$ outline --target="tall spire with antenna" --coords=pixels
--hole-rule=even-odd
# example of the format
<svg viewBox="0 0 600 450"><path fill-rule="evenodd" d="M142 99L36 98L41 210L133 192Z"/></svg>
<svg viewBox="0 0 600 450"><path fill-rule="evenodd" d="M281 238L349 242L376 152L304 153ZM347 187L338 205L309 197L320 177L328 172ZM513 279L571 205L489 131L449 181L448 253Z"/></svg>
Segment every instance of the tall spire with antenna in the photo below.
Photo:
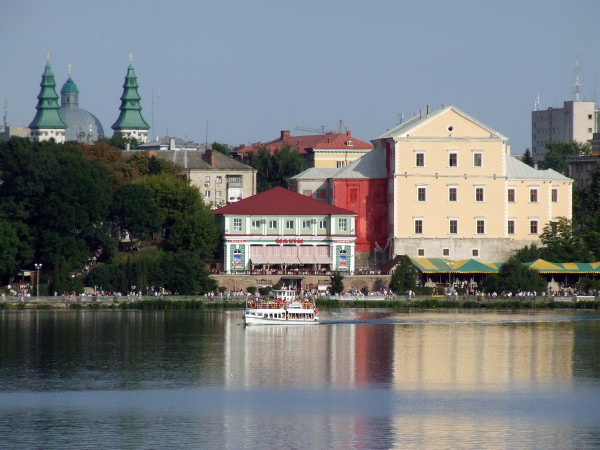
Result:
<svg viewBox="0 0 600 450"><path fill-rule="evenodd" d="M540 98L539 93L538 93L536 101L534 103L534 111L539 111L541 106L540 105Z"/></svg>

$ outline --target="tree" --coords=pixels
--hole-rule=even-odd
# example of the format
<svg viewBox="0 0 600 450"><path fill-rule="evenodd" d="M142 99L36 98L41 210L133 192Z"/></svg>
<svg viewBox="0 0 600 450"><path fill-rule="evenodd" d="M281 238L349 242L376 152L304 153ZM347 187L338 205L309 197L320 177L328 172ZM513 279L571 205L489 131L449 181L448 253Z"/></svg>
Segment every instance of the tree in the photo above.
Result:
<svg viewBox="0 0 600 450"><path fill-rule="evenodd" d="M535 161L534 161L529 148L527 148L524 153L521 161L526 164L530 166L530 167L534 167L535 165Z"/></svg>
<svg viewBox="0 0 600 450"><path fill-rule="evenodd" d="M589 262L590 258L590 253L585 247L581 233L575 231L572 221L564 217L560 217L555 221L551 221L545 226L540 238L545 247L542 250L543 258L550 261L565 262L572 261Z"/></svg>
<svg viewBox="0 0 600 450"><path fill-rule="evenodd" d="M149 240L154 234L160 230L159 208L154 201L153 192L149 187L141 184L131 184L124 186L115 193L111 207L110 217L113 222L121 228L129 233L132 238L143 240Z"/></svg>
<svg viewBox="0 0 600 450"><path fill-rule="evenodd" d="M167 249L171 251L193 251L203 261L207 261L211 259L216 248L219 242L219 230L214 216L207 207L203 207L187 214L179 214L175 216L175 219L167 238Z"/></svg>
<svg viewBox="0 0 600 450"><path fill-rule="evenodd" d="M134 149L138 147L142 142L134 138L130 137L126 137L121 133L117 133L112 134L114 135L110 138L106 138L99 140L107 143L112 146L126 150L129 146L129 149Z"/></svg>
<svg viewBox="0 0 600 450"><path fill-rule="evenodd" d="M545 145L548 151L540 165L543 169L552 169L566 176L568 172L568 164L567 159L572 156L579 156L591 154L591 145L588 143L581 143L574 141L568 142L550 142Z"/></svg>
<svg viewBox="0 0 600 450"><path fill-rule="evenodd" d="M531 244L520 249L515 253L514 258L521 262L531 262L536 260L542 258L541 250L535 243L531 243Z"/></svg>
<svg viewBox="0 0 600 450"><path fill-rule="evenodd" d="M500 269L499 273L489 275L482 281L483 290L489 293L494 292L500 293L505 292L510 292L514 294L524 291L533 291L537 293L544 292L547 286L546 280L536 271L525 266L515 258L510 258Z"/></svg>
<svg viewBox="0 0 600 450"><path fill-rule="evenodd" d="M222 144L217 142L213 142L211 145L212 150L218 151L219 152L228 156L230 156L229 148L226 144Z"/></svg>
<svg viewBox="0 0 600 450"><path fill-rule="evenodd" d="M344 291L343 276L340 271L335 271L330 277L330 283L329 290L332 295L336 295L339 294Z"/></svg>
<svg viewBox="0 0 600 450"><path fill-rule="evenodd" d="M291 177L300 173L303 169L304 163L299 151L297 148L292 148L289 144L285 144L281 149L275 150L272 154L268 148L264 146L260 147L256 152L250 153L248 163L249 165L257 170L257 192L263 192L278 186L283 187L287 187L287 180Z"/></svg>
<svg viewBox="0 0 600 450"><path fill-rule="evenodd" d="M408 290L412 290L415 288L418 275L417 269L406 255L403 255L400 259L399 263L395 268L391 276L389 287L396 295L404 295Z"/></svg>
<svg viewBox="0 0 600 450"><path fill-rule="evenodd" d="M0 279L4 284L11 279L16 273L18 269L17 256L19 251L20 243L17 232L10 222L6 220L0 220Z"/></svg>

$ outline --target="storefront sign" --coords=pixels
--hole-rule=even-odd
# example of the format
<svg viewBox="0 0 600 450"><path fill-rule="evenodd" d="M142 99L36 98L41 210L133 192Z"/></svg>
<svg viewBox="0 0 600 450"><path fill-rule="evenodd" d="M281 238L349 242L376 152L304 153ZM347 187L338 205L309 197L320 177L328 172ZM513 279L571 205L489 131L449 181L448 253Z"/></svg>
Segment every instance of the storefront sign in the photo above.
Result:
<svg viewBox="0 0 600 450"><path fill-rule="evenodd" d="M295 239L278 239L277 238L276 243L281 244L301 244L305 241L302 239L297 239L293 238Z"/></svg>

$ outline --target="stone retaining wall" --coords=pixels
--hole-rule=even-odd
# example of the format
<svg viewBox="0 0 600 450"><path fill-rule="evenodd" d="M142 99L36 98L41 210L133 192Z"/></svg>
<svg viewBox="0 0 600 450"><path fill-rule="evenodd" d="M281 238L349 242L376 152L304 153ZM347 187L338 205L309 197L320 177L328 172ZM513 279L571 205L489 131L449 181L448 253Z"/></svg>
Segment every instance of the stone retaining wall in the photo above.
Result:
<svg viewBox="0 0 600 450"><path fill-rule="evenodd" d="M234 291L245 290L251 286L259 287L266 286L271 286L282 283L283 275L219 275L211 275L217 282L219 286L223 286L229 291ZM343 278L345 292L351 290L349 289L375 291L388 287L390 279L390 275L350 275ZM294 280L301 284L303 289L317 289L318 285L325 286L330 286L330 277L325 275L300 275L301 279Z"/></svg>

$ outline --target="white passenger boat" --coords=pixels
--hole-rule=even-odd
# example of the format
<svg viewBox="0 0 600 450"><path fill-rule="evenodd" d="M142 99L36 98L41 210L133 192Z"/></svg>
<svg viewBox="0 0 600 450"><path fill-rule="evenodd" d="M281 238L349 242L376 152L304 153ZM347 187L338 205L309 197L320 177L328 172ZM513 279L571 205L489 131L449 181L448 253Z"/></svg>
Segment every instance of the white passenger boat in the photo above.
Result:
<svg viewBox="0 0 600 450"><path fill-rule="evenodd" d="M294 290L273 290L270 297L248 299L243 317L245 325L273 324L300 325L319 324L318 311L313 298L297 298Z"/></svg>

